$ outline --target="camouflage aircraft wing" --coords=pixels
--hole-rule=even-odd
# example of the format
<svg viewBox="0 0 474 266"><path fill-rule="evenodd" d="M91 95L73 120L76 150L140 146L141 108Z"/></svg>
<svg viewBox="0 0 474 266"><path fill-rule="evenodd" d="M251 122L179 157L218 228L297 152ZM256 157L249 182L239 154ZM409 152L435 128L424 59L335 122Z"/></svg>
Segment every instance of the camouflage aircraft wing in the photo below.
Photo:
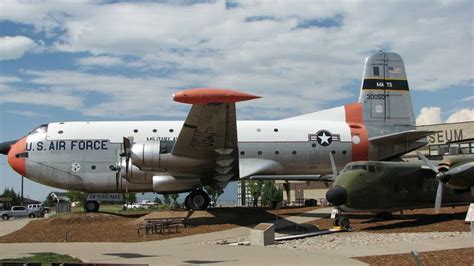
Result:
<svg viewBox="0 0 474 266"><path fill-rule="evenodd" d="M256 175L248 177L251 180L272 180L293 181L309 181L328 182L332 182L333 180L334 179L332 175Z"/></svg>
<svg viewBox="0 0 474 266"><path fill-rule="evenodd" d="M211 89L200 89L183 90L173 96L175 101L192 104L191 109L185 121L171 153L174 155L179 156L211 161L210 165L214 165L214 176L212 176L215 182L227 182L232 179L239 177L239 169L237 135L235 103L239 101L251 100L260 97L244 93L229 90Z"/></svg>
<svg viewBox="0 0 474 266"><path fill-rule="evenodd" d="M375 144L392 143L406 143L413 142L433 134L437 132L435 131L431 131L411 130L407 130L409 131L404 131L391 134L374 137L369 139L370 142Z"/></svg>

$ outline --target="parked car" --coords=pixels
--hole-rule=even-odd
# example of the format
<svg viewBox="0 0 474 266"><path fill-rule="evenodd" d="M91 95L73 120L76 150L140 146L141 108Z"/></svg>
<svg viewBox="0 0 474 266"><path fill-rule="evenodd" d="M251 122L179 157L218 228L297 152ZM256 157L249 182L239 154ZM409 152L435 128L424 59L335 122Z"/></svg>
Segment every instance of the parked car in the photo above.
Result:
<svg viewBox="0 0 474 266"><path fill-rule="evenodd" d="M43 207L42 204L29 204L27 207L27 208L32 210L34 211L38 211L42 210Z"/></svg>
<svg viewBox="0 0 474 266"><path fill-rule="evenodd" d="M9 210L0 212L0 216L3 220L7 220L11 218L11 217L18 218L23 218L27 217L32 218L38 217L42 215L42 211L41 210L37 211L35 211L24 206L14 206Z"/></svg>

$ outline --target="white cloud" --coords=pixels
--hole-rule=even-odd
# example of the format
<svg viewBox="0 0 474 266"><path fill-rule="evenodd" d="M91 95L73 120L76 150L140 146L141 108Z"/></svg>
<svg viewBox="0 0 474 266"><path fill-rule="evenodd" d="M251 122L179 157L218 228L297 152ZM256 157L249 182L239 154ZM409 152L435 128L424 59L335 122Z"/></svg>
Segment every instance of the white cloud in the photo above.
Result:
<svg viewBox="0 0 474 266"><path fill-rule="evenodd" d="M437 124L441 123L441 109L438 107L423 107L420 112L420 113L416 119L416 125L420 126L421 125Z"/></svg>
<svg viewBox="0 0 474 266"><path fill-rule="evenodd" d="M418 126L423 125L438 124L443 122L441 116L441 108L437 107L423 107L420 111L420 113L416 119L416 123ZM452 123L461 122L474 121L474 109L470 108L466 108L457 111L453 113L447 118L446 123Z"/></svg>
<svg viewBox="0 0 474 266"><path fill-rule="evenodd" d="M447 120L448 123L462 122L469 121L474 121L474 109L469 108L465 108L467 109L464 109L457 111L449 116Z"/></svg>
<svg viewBox="0 0 474 266"><path fill-rule="evenodd" d="M0 60L9 60L21 58L25 53L37 46L36 45L35 42L29 38L24 36L14 36L12 37L8 36L0 37Z"/></svg>
<svg viewBox="0 0 474 266"><path fill-rule="evenodd" d="M28 111L9 110L8 110L7 112L13 114L19 115L27 117L48 117L48 115L39 113L38 112Z"/></svg>
<svg viewBox="0 0 474 266"><path fill-rule="evenodd" d="M119 115L132 116L160 112L157 103L167 111L172 109L168 99L170 94L180 88L191 86L227 87L262 95L257 108L253 102L242 104L246 116L255 118L256 114L263 114L267 117L288 116L328 107L330 101L346 100L353 101L358 93L358 86L347 88L361 77L363 60L369 52L383 48L400 53L405 59L411 89L434 91L472 82L472 3L468 1L426 3L418 1L409 4L393 2L379 4L375 3L320 1L314 3L294 1L246 1L238 3L239 8L225 9L225 2L192 4L136 3L65 2L61 1L31 2L4 1L0 19L33 25L35 29L57 37L50 49L66 52L83 52L94 55L76 60L80 66L135 67L144 73L133 77L88 73L86 67L76 71L46 71L32 73L31 85L45 87L56 93L71 93L76 90L84 94L78 96L85 102L88 92L108 96L100 103L88 103L82 112L92 115L110 114L112 109L120 105ZM322 23L336 21L336 27L320 27L296 28L303 22ZM258 18L246 23L248 17Z"/></svg>
<svg viewBox="0 0 474 266"><path fill-rule="evenodd" d="M120 57L108 56L92 56L90 57L86 57L77 59L77 63L80 65L87 66L106 66L104 67L111 66L121 65L125 63L124 62Z"/></svg>

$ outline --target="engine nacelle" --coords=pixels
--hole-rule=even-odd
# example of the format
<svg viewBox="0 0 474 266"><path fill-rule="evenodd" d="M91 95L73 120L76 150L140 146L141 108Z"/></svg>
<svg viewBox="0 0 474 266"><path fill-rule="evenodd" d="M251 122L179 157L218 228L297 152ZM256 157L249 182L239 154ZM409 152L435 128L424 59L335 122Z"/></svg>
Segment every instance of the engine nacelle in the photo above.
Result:
<svg viewBox="0 0 474 266"><path fill-rule="evenodd" d="M160 141L148 141L143 143L136 143L132 145L131 152L131 160L132 164L145 171L154 170L159 170L161 165L160 158Z"/></svg>
<svg viewBox="0 0 474 266"><path fill-rule="evenodd" d="M195 173L195 169L201 169L209 166L213 161L204 159L204 160L179 156L172 155L171 150L172 146L156 141L149 141L142 143L136 143L131 146L131 164L137 167L142 171L151 172L189 172L190 170Z"/></svg>
<svg viewBox="0 0 474 266"><path fill-rule="evenodd" d="M190 191L200 186L200 178L182 177L176 177L169 175L154 175L153 178L153 191L160 193L172 193L185 192Z"/></svg>

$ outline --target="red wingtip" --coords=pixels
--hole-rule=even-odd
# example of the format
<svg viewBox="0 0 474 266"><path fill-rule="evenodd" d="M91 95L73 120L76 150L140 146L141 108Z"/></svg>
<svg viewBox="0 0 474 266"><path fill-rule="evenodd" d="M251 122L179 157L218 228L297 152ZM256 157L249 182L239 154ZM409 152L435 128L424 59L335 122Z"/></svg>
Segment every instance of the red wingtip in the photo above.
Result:
<svg viewBox="0 0 474 266"><path fill-rule="evenodd" d="M180 91L173 95L173 100L179 102L193 104L198 104L221 103L233 103L237 102L250 100L258 98L262 98L261 97L246 93L225 89L201 88L197 88Z"/></svg>

